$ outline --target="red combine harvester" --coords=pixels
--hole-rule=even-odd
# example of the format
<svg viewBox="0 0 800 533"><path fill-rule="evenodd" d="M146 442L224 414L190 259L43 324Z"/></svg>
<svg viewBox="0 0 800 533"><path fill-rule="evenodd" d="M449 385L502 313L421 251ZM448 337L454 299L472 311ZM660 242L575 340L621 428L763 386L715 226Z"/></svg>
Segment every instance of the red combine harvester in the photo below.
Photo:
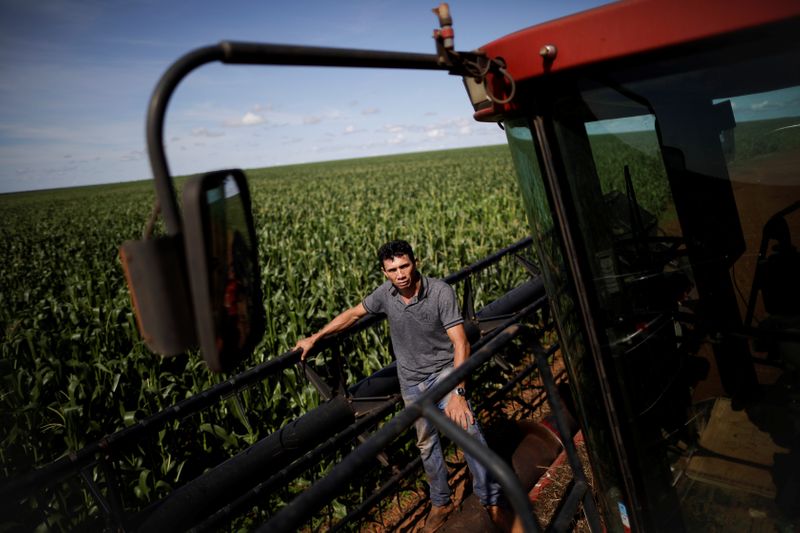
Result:
<svg viewBox="0 0 800 533"><path fill-rule="evenodd" d="M793 527L800 517L800 258L796 247L800 229L800 3L788 0L668 1L644 0L612 4L513 33L472 52L457 52L448 6L437 7L436 55L225 42L188 53L165 73L150 102L147 130L149 153L167 236L126 243L121 249L141 331L153 350L169 355L199 344L211 370L227 371L252 351L264 332L256 240L246 180L242 171L220 171L193 178L185 187L180 212L163 146L163 122L170 95L186 74L209 62L261 65L305 65L440 70L463 78L477 121L496 122L505 130L517 174L541 274L476 314L464 305L477 339L473 357L414 407L401 411L319 480L264 523L263 531L295 531L420 416L429 416L445 435L487 464L502 484L526 531L539 530L528 495L493 451L479 447L431 406L520 330L519 319L540 306L545 291L557 330L576 418L586 445L594 485L589 489L570 438L564 439L575 479L547 530L569 530L580 510L593 531L709 531L752 523L754 528ZM239 455L127 522L140 529L189 529L226 492L268 476ZM312 376L329 403L306 416L327 420L332 434L384 408L397 383L382 389L382 373L364 387L350 387L344 401ZM21 497L38 485L85 465L140 429L131 429L46 470L5 486L1 495ZM298 363L300 354L291 351L225 383L195 402L201 404ZM573 436L562 413L562 400L546 364L550 353L532 343L561 436ZM279 436L254 445L248 455L290 461ZM188 403L154 416L140 432L190 411ZM466 279L474 266L449 278L451 284ZM314 422L317 441L328 438Z"/></svg>

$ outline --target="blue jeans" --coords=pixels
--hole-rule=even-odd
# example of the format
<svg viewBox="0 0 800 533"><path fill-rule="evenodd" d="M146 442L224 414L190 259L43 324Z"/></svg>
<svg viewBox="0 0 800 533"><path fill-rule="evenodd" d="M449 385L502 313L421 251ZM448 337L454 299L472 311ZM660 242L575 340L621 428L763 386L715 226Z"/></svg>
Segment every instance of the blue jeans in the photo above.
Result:
<svg viewBox="0 0 800 533"><path fill-rule="evenodd" d="M448 474L442 450L438 431L435 426L422 416L414 422L417 434L417 443L430 488L431 505L438 506L448 505L451 500L451 493L448 483ZM500 493L500 486L491 476L483 465L469 455L465 454L465 458L473 479L473 491L483 505L497 505ZM453 367L448 367L438 373L430 375L426 380L416 385L402 389L402 396L406 407L414 402L425 392L433 387L444 377L453 371ZM481 443L487 445L477 421L467 428L467 432ZM451 391L438 402L437 406L443 413L450 396L455 393Z"/></svg>

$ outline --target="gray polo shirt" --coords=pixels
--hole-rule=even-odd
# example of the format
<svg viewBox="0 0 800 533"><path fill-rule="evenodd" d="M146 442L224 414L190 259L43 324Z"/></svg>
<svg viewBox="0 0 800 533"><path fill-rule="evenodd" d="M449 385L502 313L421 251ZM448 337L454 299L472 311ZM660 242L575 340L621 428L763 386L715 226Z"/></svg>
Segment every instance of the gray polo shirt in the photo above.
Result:
<svg viewBox="0 0 800 533"><path fill-rule="evenodd" d="M453 363L454 355L453 345L448 336L446 330L463 322L454 289L442 280L422 276L422 283L418 294L406 305L398 291L389 280L385 282L363 300L364 307L370 314L385 314L389 320L390 331L401 387L405 388L422 382L430 375L443 369Z"/></svg>

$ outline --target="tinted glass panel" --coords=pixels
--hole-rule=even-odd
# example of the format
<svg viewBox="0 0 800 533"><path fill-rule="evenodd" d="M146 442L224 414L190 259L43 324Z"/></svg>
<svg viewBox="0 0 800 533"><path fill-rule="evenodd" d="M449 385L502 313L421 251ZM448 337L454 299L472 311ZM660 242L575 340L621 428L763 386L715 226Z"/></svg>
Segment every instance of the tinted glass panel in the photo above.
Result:
<svg viewBox="0 0 800 533"><path fill-rule="evenodd" d="M606 361L618 388L630 458L653 525L679 523L697 531L723 524L726 516L746 516L753 508L772 525L779 525L797 511L786 499L797 493L798 477L781 473L788 468L798 473L798 412L793 407L800 385L796 371L800 358L800 257L796 251L800 236L800 62L796 49L779 47L751 59L741 50L716 50L613 73L601 82L594 78L579 83L579 94L564 93L556 107L554 131L580 236L577 240L586 265L598 334Z"/></svg>

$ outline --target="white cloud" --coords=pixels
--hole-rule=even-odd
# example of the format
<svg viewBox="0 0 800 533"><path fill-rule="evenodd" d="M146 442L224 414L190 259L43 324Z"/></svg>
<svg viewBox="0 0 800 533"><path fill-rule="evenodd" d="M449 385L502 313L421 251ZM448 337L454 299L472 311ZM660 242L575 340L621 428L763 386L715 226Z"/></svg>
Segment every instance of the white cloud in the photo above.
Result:
<svg viewBox="0 0 800 533"><path fill-rule="evenodd" d="M370 107L370 108L363 109L361 113L363 115L368 115L377 114L381 111L379 109L374 107Z"/></svg>
<svg viewBox="0 0 800 533"><path fill-rule="evenodd" d="M252 112L247 112L241 120L242 125L249 126L260 124L266 121L262 116Z"/></svg>
<svg viewBox="0 0 800 533"><path fill-rule="evenodd" d="M319 123L322 119L318 116L305 116L307 117L303 117L303 124L306 125L311 125Z"/></svg>
<svg viewBox="0 0 800 533"><path fill-rule="evenodd" d="M265 123L267 119L262 115L248 110L240 119L228 120L224 121L224 125L228 127L244 127L257 125ZM205 128L197 128L199 130Z"/></svg>
<svg viewBox="0 0 800 533"><path fill-rule="evenodd" d="M429 129L426 133L427 137L432 138L442 138L446 135L443 129L435 128L431 129Z"/></svg>

